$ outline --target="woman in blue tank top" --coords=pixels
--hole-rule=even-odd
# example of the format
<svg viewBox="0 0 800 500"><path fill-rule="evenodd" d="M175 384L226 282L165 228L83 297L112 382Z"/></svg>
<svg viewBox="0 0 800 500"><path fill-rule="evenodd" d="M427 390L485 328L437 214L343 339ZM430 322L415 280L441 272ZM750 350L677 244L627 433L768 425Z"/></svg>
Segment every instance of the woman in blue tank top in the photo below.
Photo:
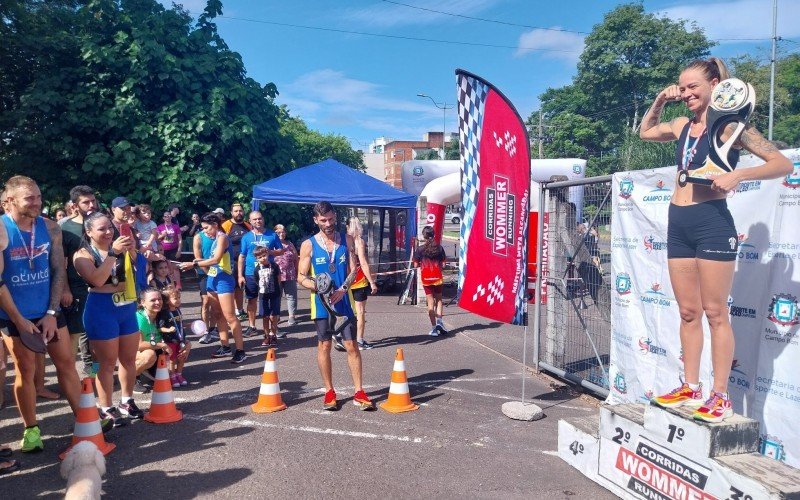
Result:
<svg viewBox="0 0 800 500"><path fill-rule="evenodd" d="M106 215L96 211L84 219L84 246L74 254L73 260L76 271L89 284L89 292L86 302L83 319L90 345L99 363L97 378L98 400L104 417L113 419L115 426L123 425L125 416L136 419L143 418L143 413L132 400L136 371L135 362L139 344L139 330L136 318L136 302L135 289L131 290L133 275L132 263L136 258L135 243L130 236L121 236L114 240L114 225ZM115 408L112 401L114 370L119 361L119 375L121 396L119 406Z"/></svg>
<svg viewBox="0 0 800 500"><path fill-rule="evenodd" d="M652 402L663 407L696 407L694 419L716 423L734 414L727 393L727 386L734 355L734 337L727 310L727 302L732 285L738 246L737 231L724 199L741 181L775 179L792 172L792 163L753 127L748 125L734 147L746 149L765 161L761 166L736 170L713 177L711 187L698 184L676 185L669 209L667 248L670 280L681 315L680 336L684 357L685 382L666 394L653 398ZM704 164L709 142L706 121L713 87L730 76L722 60L711 58L692 62L683 70L676 85L670 85L658 94L652 106L642 119L640 138L649 141L664 142L678 140L676 156L679 170L692 170ZM701 319L704 312L708 320L712 339L713 386L708 397L704 402L699 376L703 337ZM666 103L683 101L692 116L676 118L666 123L659 120ZM722 134L723 141L731 136L733 123ZM728 158L735 164L738 152Z"/></svg>
<svg viewBox="0 0 800 500"><path fill-rule="evenodd" d="M244 350L241 324L235 313L235 302L234 297L235 281L232 274L230 242L225 233L220 230L220 221L214 213L207 213L201 217L202 231L212 242L207 255L204 251L202 259L195 259L190 263L183 263L179 266L183 272L193 269L203 270L207 276L206 288L211 301L211 307L220 309L225 320L218 323L221 345L212 357L225 357L232 356L231 362L235 364L241 364L247 356ZM236 350L232 351L229 345L228 331L229 327L233 334Z"/></svg>

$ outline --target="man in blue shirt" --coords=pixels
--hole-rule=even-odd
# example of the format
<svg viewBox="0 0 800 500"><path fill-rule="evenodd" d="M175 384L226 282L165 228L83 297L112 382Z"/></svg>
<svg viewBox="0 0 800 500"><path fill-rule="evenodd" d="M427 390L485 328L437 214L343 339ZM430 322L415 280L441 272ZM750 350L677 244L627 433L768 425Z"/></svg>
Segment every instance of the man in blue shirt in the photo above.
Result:
<svg viewBox="0 0 800 500"><path fill-rule="evenodd" d="M254 250L258 247L267 247L270 263L274 263L274 256L283 254L284 250L278 236L273 230L266 228L263 215L258 211L252 211L249 216L249 222L252 229L241 238L241 251L238 257L237 276L240 287L244 290L247 301L247 312L249 325L242 334L246 337L251 337L257 333L255 318L259 288L257 280L254 276L256 261Z"/></svg>
<svg viewBox="0 0 800 500"><path fill-rule="evenodd" d="M14 390L19 412L25 427L21 448L24 453L44 449L36 416L36 392L34 381L36 354L22 343L21 336L41 336L56 369L59 384L73 411L77 412L81 389L67 326L60 309L61 296L66 284L66 272L61 229L57 223L40 217L42 202L41 192L34 180L24 176L14 176L7 181L5 187L7 213L0 218L2 229L0 244L2 279L0 285L0 329L6 348L10 351L15 364L16 379Z"/></svg>

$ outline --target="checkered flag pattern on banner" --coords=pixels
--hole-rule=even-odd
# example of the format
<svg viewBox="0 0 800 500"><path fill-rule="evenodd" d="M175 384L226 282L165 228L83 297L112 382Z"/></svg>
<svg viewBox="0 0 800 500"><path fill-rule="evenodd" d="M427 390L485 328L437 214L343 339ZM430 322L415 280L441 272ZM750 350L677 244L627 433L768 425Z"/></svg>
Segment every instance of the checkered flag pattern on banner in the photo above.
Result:
<svg viewBox="0 0 800 500"><path fill-rule="evenodd" d="M462 169L462 204L464 212L464 218L461 227L461 235L459 251L459 293L462 288L466 274L467 254L466 250L475 216L477 200L480 187L479 180L480 157L479 152L485 102L489 89L487 85L469 76L458 73L457 77L459 130L459 135Z"/></svg>
<svg viewBox="0 0 800 500"><path fill-rule="evenodd" d="M490 305L494 305L495 302L503 302L504 296L502 292L505 287L505 283L497 274L485 287L480 284L477 286L476 291L473 295L472 300L476 301L481 298L485 297L486 302Z"/></svg>

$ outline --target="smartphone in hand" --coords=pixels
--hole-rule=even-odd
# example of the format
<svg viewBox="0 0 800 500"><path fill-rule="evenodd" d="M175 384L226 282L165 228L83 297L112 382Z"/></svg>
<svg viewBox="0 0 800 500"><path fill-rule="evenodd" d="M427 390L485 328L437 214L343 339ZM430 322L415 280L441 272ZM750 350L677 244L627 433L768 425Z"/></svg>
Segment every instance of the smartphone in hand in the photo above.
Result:
<svg viewBox="0 0 800 500"><path fill-rule="evenodd" d="M120 231L120 236L127 237L133 239L133 233L130 224L126 223L121 223L120 226L119 233Z"/></svg>

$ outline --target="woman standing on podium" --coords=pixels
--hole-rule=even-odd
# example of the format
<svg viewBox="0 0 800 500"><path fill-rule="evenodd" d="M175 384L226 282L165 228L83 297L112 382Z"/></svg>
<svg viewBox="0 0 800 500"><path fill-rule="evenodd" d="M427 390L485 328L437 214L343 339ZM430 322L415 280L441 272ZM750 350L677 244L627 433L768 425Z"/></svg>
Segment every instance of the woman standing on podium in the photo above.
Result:
<svg viewBox="0 0 800 500"><path fill-rule="evenodd" d="M740 169L709 177L714 182L709 186L687 183L683 187L676 183L669 209L667 246L669 276L680 313L680 339L684 357L685 380L679 387L652 400L654 404L664 407L686 406L695 408L694 419L717 423L733 415L732 405L728 398L727 385L734 354L734 337L727 310L727 301L732 285L738 248L737 232L726 202L727 194L735 189L740 181L773 179L788 175L793 169L791 162L751 125L747 125L728 156L728 161L734 168L738 161L740 149L745 149L765 161L755 168ZM671 85L660 92L642 120L640 136L643 140L660 142L677 141L676 156L679 171L691 171L703 166L709 151L709 144L706 119L713 88L721 81L729 78L728 70L720 59L694 60L681 73L677 85ZM701 319L705 312L711 332L713 383L708 398L704 400L699 375L703 338ZM661 122L661 115L666 103L683 101L692 114L691 118L679 117L667 122ZM729 124L720 138L725 141L732 136L734 124Z"/></svg>

